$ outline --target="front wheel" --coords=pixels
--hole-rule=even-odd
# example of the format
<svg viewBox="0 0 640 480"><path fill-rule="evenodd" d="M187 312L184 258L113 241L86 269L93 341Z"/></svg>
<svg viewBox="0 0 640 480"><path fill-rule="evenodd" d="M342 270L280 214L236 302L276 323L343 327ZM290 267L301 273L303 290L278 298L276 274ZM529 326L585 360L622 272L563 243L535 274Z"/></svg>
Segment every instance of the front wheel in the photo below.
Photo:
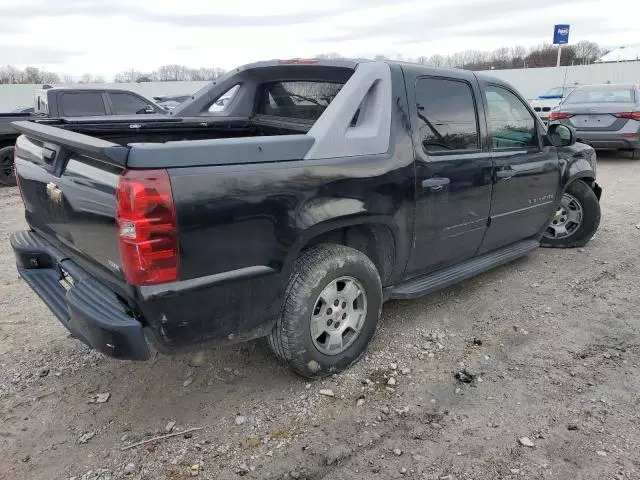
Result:
<svg viewBox="0 0 640 480"><path fill-rule="evenodd" d="M8 147L0 148L0 185L9 186L16 186L16 180L14 168L14 147L10 146Z"/></svg>
<svg viewBox="0 0 640 480"><path fill-rule="evenodd" d="M571 248L584 246L591 239L598 229L601 216L600 205L596 194L585 182L578 180L569 185L564 193L554 216L544 233L540 244L545 247Z"/></svg>
<svg viewBox="0 0 640 480"><path fill-rule="evenodd" d="M282 313L267 340L275 355L288 363L295 372L307 378L329 375L345 369L361 356L374 334L381 310L382 302L381 283L377 269L370 259L360 251L340 245L326 244L313 247L303 252L297 260L286 291Z"/></svg>

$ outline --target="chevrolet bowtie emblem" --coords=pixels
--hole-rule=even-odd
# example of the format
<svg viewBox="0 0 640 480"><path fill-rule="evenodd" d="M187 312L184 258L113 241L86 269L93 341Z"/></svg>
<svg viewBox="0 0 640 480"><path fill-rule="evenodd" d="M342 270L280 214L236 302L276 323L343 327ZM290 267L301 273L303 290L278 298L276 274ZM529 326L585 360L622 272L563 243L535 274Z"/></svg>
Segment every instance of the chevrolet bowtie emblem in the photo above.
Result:
<svg viewBox="0 0 640 480"><path fill-rule="evenodd" d="M47 194L50 199L55 203L60 203L62 199L62 192L59 188L55 183L49 182L46 187Z"/></svg>

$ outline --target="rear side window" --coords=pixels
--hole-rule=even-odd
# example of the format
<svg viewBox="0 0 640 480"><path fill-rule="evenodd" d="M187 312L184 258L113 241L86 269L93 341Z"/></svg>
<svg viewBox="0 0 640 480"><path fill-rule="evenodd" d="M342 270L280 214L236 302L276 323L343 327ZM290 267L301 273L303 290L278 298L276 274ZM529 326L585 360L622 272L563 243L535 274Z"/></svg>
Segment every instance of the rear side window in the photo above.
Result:
<svg viewBox="0 0 640 480"><path fill-rule="evenodd" d="M318 119L340 91L344 84L340 83L312 81L281 81L263 84L259 98L257 113L266 115L293 118L314 121Z"/></svg>
<svg viewBox="0 0 640 480"><path fill-rule="evenodd" d="M114 112L117 115L132 115L144 113L149 104L139 97L125 93L109 93Z"/></svg>
<svg viewBox="0 0 640 480"><path fill-rule="evenodd" d="M60 110L62 115L71 117L80 116L99 116L106 115L106 111L101 92L72 92L60 94Z"/></svg>
<svg viewBox="0 0 640 480"><path fill-rule="evenodd" d="M470 85L463 81L440 78L419 78L416 83L417 122L419 139L425 152L429 154L465 150L478 150L480 147L477 116L473 93Z"/></svg>
<svg viewBox="0 0 640 480"><path fill-rule="evenodd" d="M238 92L240 86L239 84L232 87L224 93L217 98L209 107L208 112L221 112L226 110L229 104Z"/></svg>

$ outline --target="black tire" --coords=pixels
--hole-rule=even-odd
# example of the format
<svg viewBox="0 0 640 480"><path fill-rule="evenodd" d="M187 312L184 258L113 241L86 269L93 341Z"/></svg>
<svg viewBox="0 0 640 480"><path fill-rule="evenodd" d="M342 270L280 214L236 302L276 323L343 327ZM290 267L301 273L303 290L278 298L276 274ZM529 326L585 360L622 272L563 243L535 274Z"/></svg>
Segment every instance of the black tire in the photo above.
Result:
<svg viewBox="0 0 640 480"><path fill-rule="evenodd" d="M358 360L373 337L381 311L382 303L382 291L379 273L370 259L360 251L340 245L332 244L322 244L304 251L296 261L286 290L282 312L267 340L271 348L277 357L287 362L297 374L309 378L325 376L342 371ZM314 344L311 333L311 316L318 298L327 285L342 277L350 277L357 280L362 287L366 296L366 310L363 322L358 335L344 351L335 355L328 355L321 352Z"/></svg>
<svg viewBox="0 0 640 480"><path fill-rule="evenodd" d="M7 186L16 186L16 180L14 168L14 149L13 145L8 147L0 148L0 185Z"/></svg>
<svg viewBox="0 0 640 480"><path fill-rule="evenodd" d="M631 151L631 158L635 160L640 160L640 149L635 149Z"/></svg>
<svg viewBox="0 0 640 480"><path fill-rule="evenodd" d="M562 238L555 239L543 236L540 244L544 247L569 248L582 247L589 242L596 232L599 226L601 218L601 214L600 205L597 197L593 190L583 181L577 180L572 183L567 187L566 192L574 197L580 204L583 210L583 219L578 229L569 236Z"/></svg>

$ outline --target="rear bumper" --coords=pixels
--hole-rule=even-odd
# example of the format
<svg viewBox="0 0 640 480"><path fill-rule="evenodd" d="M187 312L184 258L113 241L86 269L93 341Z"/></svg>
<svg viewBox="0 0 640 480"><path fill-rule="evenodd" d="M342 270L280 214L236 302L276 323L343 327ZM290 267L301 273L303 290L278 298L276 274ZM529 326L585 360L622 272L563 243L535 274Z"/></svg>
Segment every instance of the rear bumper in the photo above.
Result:
<svg viewBox="0 0 640 480"><path fill-rule="evenodd" d="M146 341L141 322L128 313L128 308L110 289L90 275L40 236L30 230L11 234L10 240L16 259L19 274L52 311L67 329L82 342L103 353L114 358L132 360L145 360L149 358L150 351ZM64 281L62 277L74 279Z"/></svg>
<svg viewBox="0 0 640 480"><path fill-rule="evenodd" d="M640 137L637 133L635 136L625 136L621 133L617 132L594 132L577 130L576 135L578 141L589 145L596 149L640 149Z"/></svg>

